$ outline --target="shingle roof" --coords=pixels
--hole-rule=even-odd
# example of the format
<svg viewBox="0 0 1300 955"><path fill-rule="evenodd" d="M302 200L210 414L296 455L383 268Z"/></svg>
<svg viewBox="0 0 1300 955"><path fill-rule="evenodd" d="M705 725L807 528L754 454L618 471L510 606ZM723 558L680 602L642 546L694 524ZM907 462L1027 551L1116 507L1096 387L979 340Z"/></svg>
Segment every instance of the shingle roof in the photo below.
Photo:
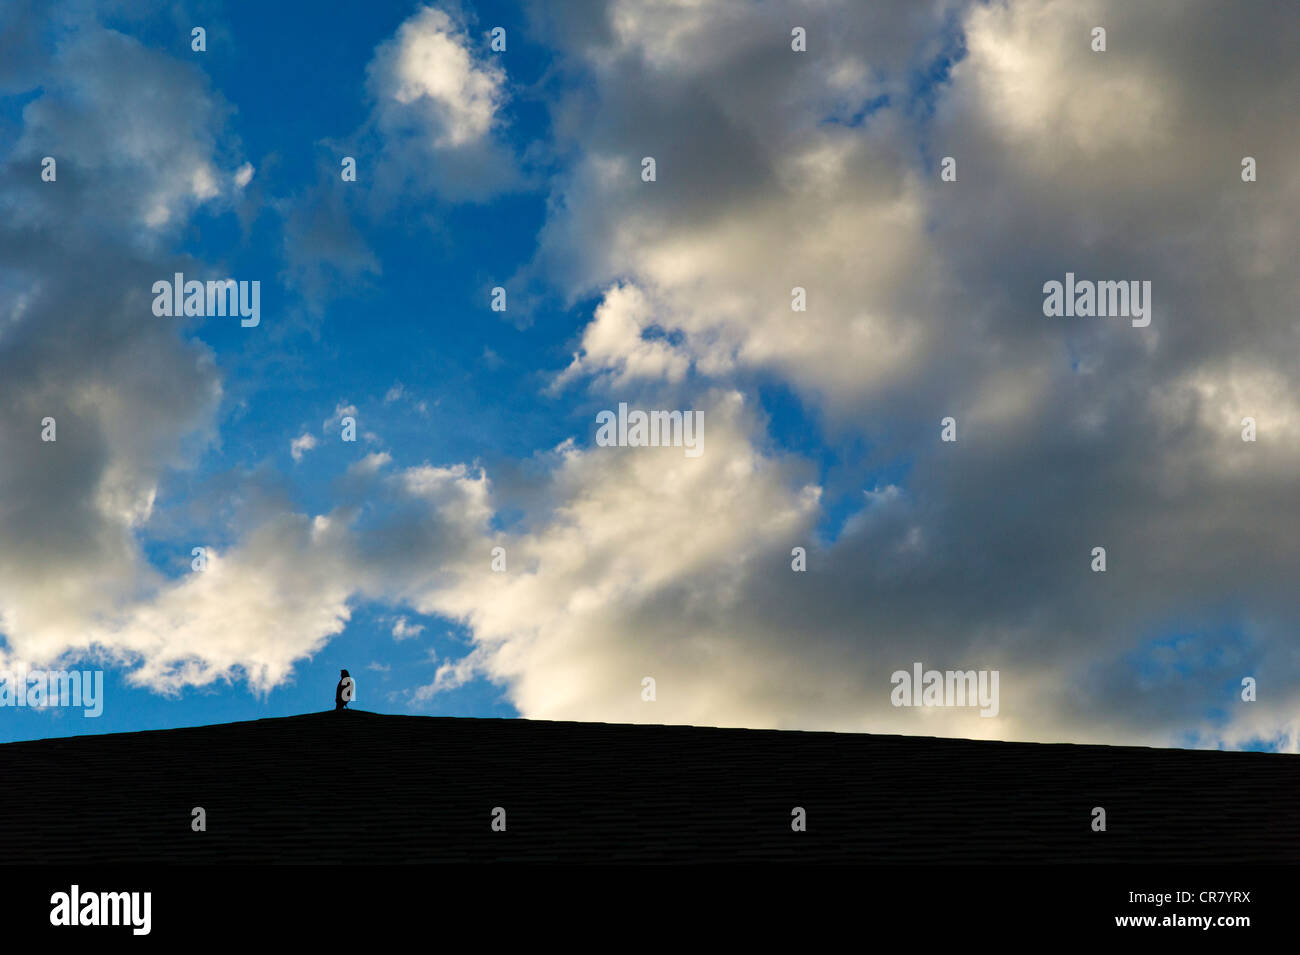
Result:
<svg viewBox="0 0 1300 955"><path fill-rule="evenodd" d="M1293 807L1300 788L1300 757L1274 754L992 742L911 737L519 720L438 718L331 712L194 728L43 740L0 745L6 799L0 800L0 838L7 862L276 862L602 861L1115 862L1294 862L1300 859L1300 818ZM1107 810L1107 832L1090 830L1094 806ZM191 809L206 809L207 832L191 831ZM792 808L806 809L807 832L791 831ZM491 831L493 807L506 809L506 832Z"/></svg>

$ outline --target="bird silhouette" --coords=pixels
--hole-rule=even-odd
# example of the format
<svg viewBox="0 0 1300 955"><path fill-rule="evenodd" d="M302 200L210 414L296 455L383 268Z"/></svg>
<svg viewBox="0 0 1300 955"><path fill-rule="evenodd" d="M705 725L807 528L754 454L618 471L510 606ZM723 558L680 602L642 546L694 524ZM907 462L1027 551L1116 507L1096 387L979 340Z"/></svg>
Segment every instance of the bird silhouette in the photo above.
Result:
<svg viewBox="0 0 1300 955"><path fill-rule="evenodd" d="M353 697L354 682L347 669L341 669L340 673L341 675L340 680L336 688L335 701L335 711L342 711L347 707L348 703Z"/></svg>

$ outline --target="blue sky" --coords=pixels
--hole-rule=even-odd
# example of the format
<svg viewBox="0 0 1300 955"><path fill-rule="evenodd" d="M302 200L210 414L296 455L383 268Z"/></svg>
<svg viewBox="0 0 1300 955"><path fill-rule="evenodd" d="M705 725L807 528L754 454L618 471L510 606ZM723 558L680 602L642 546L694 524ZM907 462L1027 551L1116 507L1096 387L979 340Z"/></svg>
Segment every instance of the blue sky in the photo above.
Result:
<svg viewBox="0 0 1300 955"><path fill-rule="evenodd" d="M533 364L541 354L562 363L565 344L581 326L581 315L547 307L529 327L520 329L487 310L484 292L528 262L544 214L545 190L536 188L467 206L421 198L379 221L360 224L366 244L383 264L383 278L352 294L345 291L316 312L275 280L282 268L280 223L268 204L242 220L234 209L197 212L176 247L197 260L228 262L230 274L263 277L263 309L276 342L251 344L237 322L205 321L193 334L213 351L228 389L220 420L220 444L206 449L192 469L166 476L158 503L166 533L140 535L151 564L168 577L188 573L190 542L226 542L219 515L190 508L193 497L222 492L252 472L304 511L326 508L332 484L355 453L348 446L324 446L304 466L294 467L288 443L304 431L315 431L344 398L385 419L385 446L404 460L437 464L527 456L533 448L556 444L576 426L567 410L539 398ZM315 167L342 154L325 142L344 139L365 122L366 106L358 81L377 47L415 9L410 3L377 3L314 18L302 45L283 42L302 31L303 7L224 7L214 13L228 42L214 41L202 59L189 50L190 37L167 22L105 16L103 24L199 69L234 111L232 130L241 155L262 157L256 179L268 198L292 195ZM86 732L115 732L286 715L330 707L339 668L350 667L359 682L360 708L398 710L380 695L430 677L438 659L463 654L467 635L456 623L359 602L345 631L297 669L290 681L262 695L236 683L184 689L172 698L129 685L115 669L108 672L109 705L97 720L70 712L11 709L0 733L8 740ZM515 716L518 712L492 683L477 681L434 700L420 711L435 715ZM521 34L511 47L511 72L527 85L547 67L546 57ZM534 104L522 103L511 136L524 144L545 136L546 115ZM398 615L425 629L418 637L398 642L390 633ZM18 118L31 93L6 98L7 114ZM486 3L477 9L484 24L504 5ZM438 223L439 235L415 225L424 216ZM400 384L403 398L386 404L383 397ZM499 360L483 360L488 348Z"/></svg>
<svg viewBox="0 0 1300 955"><path fill-rule="evenodd" d="M0 370L8 372L0 483L11 504L0 519L0 639L6 663L106 669L104 716L5 707L0 740L203 724L328 709L340 667L357 677L359 708L425 714L668 722L1217 747L1295 749L1294 538L1273 514L1287 497L1300 416L1284 354L1294 282L1281 251L1295 235L1296 175L1275 171L1294 143L1281 114L1299 72L1275 39L1290 14L1255 12L1203 75L1187 68L1224 27L1212 6L1194 6L1183 39L1165 37L1159 12L1108 4L934 2L903 8L761 3L377 3L327 13L302 5L15 4L1 22L16 53L0 73L0 204L11 213L0 240ZM940 669L998 668L1004 700L997 720L950 708L922 714L889 705L889 674L919 661ZM1154 322L1045 318L1041 286L1067 273L1154 283ZM153 316L148 287L174 274L261 282L261 322ZM597 445L595 413L619 405L701 411L706 452ZM1237 161L1249 152L1271 173L1247 185ZM208 546L218 565L196 580L191 547ZM47 411L60 421L54 450L34 438ZM1243 415L1262 421L1258 443L1239 440ZM1112 50L1089 48L1095 23L1107 23ZM1097 544L1109 552L1104 576L1088 566ZM40 180L42 157L58 158L57 181ZM1239 699L1246 676L1259 679L1260 700ZM956 156L958 180L941 179L940 159ZM641 179L642 156L657 157L657 180ZM494 286L507 289L506 312L488 307ZM488 566L494 545L509 555L505 573ZM343 156L357 159L357 182L339 176ZM792 287L807 289L808 311L791 309ZM206 50L191 50L191 27L205 27ZM494 26L506 28L506 51L489 48Z"/></svg>

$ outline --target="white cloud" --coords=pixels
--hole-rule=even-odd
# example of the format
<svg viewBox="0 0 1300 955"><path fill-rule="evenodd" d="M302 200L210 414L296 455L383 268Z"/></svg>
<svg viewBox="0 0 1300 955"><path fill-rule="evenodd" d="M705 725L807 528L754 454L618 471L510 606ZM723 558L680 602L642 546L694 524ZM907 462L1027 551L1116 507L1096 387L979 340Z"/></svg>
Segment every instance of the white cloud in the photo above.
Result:
<svg viewBox="0 0 1300 955"><path fill-rule="evenodd" d="M401 25L394 36L380 45L367 69L367 89L374 102L369 124L379 133L380 150L373 160L372 195L381 207L410 200L412 194L434 193L454 199L481 199L519 184L515 159L500 135L505 123L503 110L508 98L506 73L499 57L488 52L485 41L471 38L464 25L440 8L424 6Z"/></svg>
<svg viewBox="0 0 1300 955"><path fill-rule="evenodd" d="M397 618L392 628L392 634L395 639L400 640L406 639L420 634L425 628L421 624L409 624L405 616Z"/></svg>
<svg viewBox="0 0 1300 955"><path fill-rule="evenodd" d="M746 4L610 4L584 23L557 9L566 68L589 80L554 110L562 154L578 157L557 180L534 268L572 300L600 296L574 363L555 380L705 410L710 442L698 460L658 449L561 447L537 458L544 485L525 494L525 519L499 532L492 519L515 503L476 466L398 466L387 452L368 454L350 467L335 511L272 517L217 554L209 571L166 582L143 570L133 535L151 513L159 475L207 421L220 390L208 355L153 330L108 353L49 347L0 358L16 419L37 421L47 406L96 440L32 451L29 429L0 428L0 492L34 506L2 517L0 620L13 653L45 658L94 645L137 666L134 679L162 690L244 675L259 689L274 685L346 624L353 601L372 600L464 623L474 645L414 695L420 701L482 675L501 682L524 716L1130 742L1295 740L1300 671L1291 648L1299 536L1290 518L1300 418L1292 347L1300 176L1291 162L1300 132L1287 121L1300 81L1290 47L1295 10L1255 8L1243 33L1238 12L1209 5L1183 11L1176 34L1153 5L1026 2L1001 5L824 5L811 10L809 54L788 52L788 14ZM421 10L377 53L370 75L382 155L404 185L436 156L477 166L500 123L505 78L440 10ZM183 121L170 129L185 160L149 180L168 130L137 130L118 208L96 193L89 211L134 222L158 207L175 223L221 183L205 132ZM87 302L128 333L141 264L106 297L59 269L67 250L50 240L41 272L2 299L0 346L19 329L51 330L48 344L96 338L74 321ZM1053 324L1041 316L1040 284L1067 270L1152 279L1158 306L1149 334L1105 323ZM916 662L1001 670L1001 716L891 708L889 674ZM748 390L758 374L790 385L817 433L851 452L824 467L779 453ZM963 28L968 54L937 88L911 100L916 70L933 70L951 22ZM1276 691L1242 709L1224 689L1265 671ZM1171 654L1150 645L1178 614L1204 624ZM59 221L48 206L5 197L25 223ZM1086 47L1091 19L1107 22L1113 51L1095 57ZM1246 152L1261 156L1262 181L1243 186L1235 165ZM1098 541L1109 547L1111 571L1091 575L1086 556ZM960 180L941 184L933 158L956 155ZM637 159L658 156L659 182L639 182ZM65 127L51 104L33 114L41 131ZM1259 443L1240 442L1240 416L1259 419ZM941 445L938 422L955 414L960 441ZM489 569L494 545L507 547L509 573ZM793 546L808 548L808 573L790 570ZM794 285L808 289L808 312L790 311ZM658 681L657 703L641 702L642 677ZM32 354L59 359L30 372Z"/></svg>
<svg viewBox="0 0 1300 955"><path fill-rule="evenodd" d="M292 459L296 462L300 461L305 453L317 447L318 442L314 435L306 432L301 435L290 442L290 448Z"/></svg>
<svg viewBox="0 0 1300 955"><path fill-rule="evenodd" d="M322 424L322 429L327 432L342 429L342 419L346 417L357 419L359 415L358 408L353 404L338 402L331 417L324 420Z"/></svg>
<svg viewBox="0 0 1300 955"><path fill-rule="evenodd" d="M490 132L503 97L504 73L498 64L470 53L469 39L445 11L426 6L400 26L395 37L378 49L370 71L376 92L384 104L382 114L395 122L398 111L405 116L417 115L427 126L435 148L455 148L480 140Z"/></svg>
<svg viewBox="0 0 1300 955"><path fill-rule="evenodd" d="M0 181L0 256L8 266L0 287L0 402L10 411L0 418L0 493L24 506L0 510L0 661L49 662L90 648L92 623L111 616L159 583L140 551L140 536L153 516L160 485L170 470L190 467L214 434L222 387L210 349L182 338L175 323L149 320L149 284L181 264L159 250L169 226L215 195L217 146L225 110L193 71L86 17L72 31L61 18L40 22L43 41L7 78L10 88L32 94ZM37 167L45 154L59 161L57 186L16 171ZM44 443L30 425L48 416L57 421L57 441ZM111 654L122 649L111 641L101 649Z"/></svg>
<svg viewBox="0 0 1300 955"><path fill-rule="evenodd" d="M639 379L662 379L675 384L682 380L691 365L686 351L663 340L644 337L655 319L651 305L643 290L631 285L612 287L606 292L593 320L583 332L581 353L563 373L556 378L555 385L560 386L579 377L607 370L607 388L624 387Z"/></svg>
<svg viewBox="0 0 1300 955"><path fill-rule="evenodd" d="M1166 11L1147 5L1029 1L1006 4L827 5L807 9L810 53L789 54L787 13L743 4L609 3L593 25L547 11L575 74L589 76L599 96L576 94L553 111L567 148L581 158L556 183L533 274L555 281L570 301L601 295L576 357L556 383L586 380L596 396L635 384L670 389L688 367L726 384L768 374L790 384L828 440L863 441L878 464L907 461L903 492L873 497L816 556L821 573L800 579L774 563L739 586L757 608L703 623L660 590L653 617L630 611L602 622L605 647L547 640L543 622L501 641L484 594L473 665L507 679L524 712L634 718L639 707L605 663L644 647L681 693L646 717L918 732L916 715L877 705L889 670L923 658L998 665L1017 696L994 722L935 712L923 731L1114 741L1244 738L1285 732L1300 696L1299 670L1274 638L1295 622L1284 573L1300 556L1278 519L1294 475L1295 370L1278 356L1291 353L1296 277L1281 262L1299 243L1300 176L1292 163L1300 130L1283 120L1300 88L1300 70L1281 39L1296 29L1296 10L1258 9L1251 18L1208 4L1184 12L1175 43ZM1066 272L1154 281L1156 318L1144 333L1103 323L1052 324L1041 316L1041 284ZM1209 623L1195 668L1152 689L1136 680L1132 659L1176 617L1215 622L1227 605L1244 608L1230 624ZM1283 697L1242 717L1222 693L1242 671L1268 669ZM938 72L950 22L961 29L967 54L917 102L910 76ZM1124 557L1101 602L1081 554L1100 540ZM1270 156L1275 177L1245 186L1238 175L1241 155ZM574 590L589 598L641 572L625 566ZM1210 656L1219 625L1240 634L1237 655ZM1268 422L1268 439L1240 442L1241 416ZM609 495L607 475L573 493L584 504ZM725 604L723 575L698 574L695 584ZM957 416L960 442L939 444L939 419ZM940 182L938 157L958 157L959 182ZM657 156L658 182L639 181L639 156ZM1107 25L1111 51L1091 53L1090 29ZM695 640L715 651L707 667L680 645ZM790 311L790 288L807 288L808 312ZM701 510L696 533L708 534L723 517ZM1209 723L1206 712L1227 709L1228 726Z"/></svg>
<svg viewBox="0 0 1300 955"><path fill-rule="evenodd" d="M199 206L223 196L220 183L234 177L220 171L213 155L228 107L207 89L202 75L186 65L142 46L137 40L90 22L76 32L51 31L57 36L54 58L32 84L41 86L41 94L24 108L22 132L13 155L35 162L52 153L63 168L61 182L83 176L99 187L76 191L79 221L86 225L97 221L119 231L123 224L147 228L128 237L136 244L151 244L155 237L148 234L175 226ZM53 198L47 189L24 214L38 214Z"/></svg>
<svg viewBox="0 0 1300 955"><path fill-rule="evenodd" d="M90 630L87 640L112 649L126 661L140 663L130 674L131 682L167 692L243 676L254 691L265 692L287 678L295 662L323 646L329 637L341 632L351 614L347 602L352 587L343 558L343 527L333 522L311 522L297 515L286 515L258 529L233 553L225 556L209 548L207 569L168 583L155 597L124 612L114 623Z"/></svg>

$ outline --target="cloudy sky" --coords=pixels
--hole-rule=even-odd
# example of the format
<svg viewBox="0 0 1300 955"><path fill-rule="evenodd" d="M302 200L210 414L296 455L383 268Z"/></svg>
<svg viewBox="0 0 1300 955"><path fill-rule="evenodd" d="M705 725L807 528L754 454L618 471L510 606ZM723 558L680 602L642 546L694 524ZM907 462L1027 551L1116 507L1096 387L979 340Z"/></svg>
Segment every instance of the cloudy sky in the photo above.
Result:
<svg viewBox="0 0 1300 955"><path fill-rule="evenodd" d="M193 724L328 709L341 666L358 678L358 707L389 712L764 727L1013 739L1291 750L1300 748L1298 336L1300 6L1269 2L612 0L317 4L7 0L0 24L0 666L104 668L105 714L0 708L0 740ZM175 275L260 282L260 321L154 315L152 285ZM999 671L1000 711L891 705L892 672L925 668ZM619 405L703 413L703 450L598 445L596 415ZM1151 282L1150 321L1044 315L1044 283L1078 279Z"/></svg>

